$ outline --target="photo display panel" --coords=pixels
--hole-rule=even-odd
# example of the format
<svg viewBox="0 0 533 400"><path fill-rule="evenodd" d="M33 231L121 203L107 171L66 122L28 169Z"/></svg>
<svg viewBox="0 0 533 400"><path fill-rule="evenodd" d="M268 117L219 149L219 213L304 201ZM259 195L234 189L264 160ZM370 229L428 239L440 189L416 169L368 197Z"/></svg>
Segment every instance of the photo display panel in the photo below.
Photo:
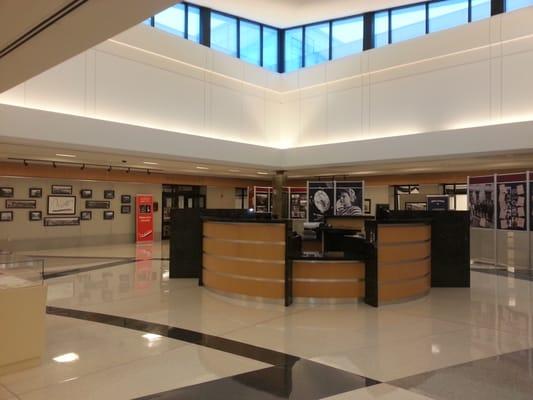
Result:
<svg viewBox="0 0 533 400"><path fill-rule="evenodd" d="M311 182L308 182L308 220L311 222L323 222L326 216L330 216L334 215L335 206L334 201L335 201L334 182L330 181L317 181Z"/></svg>
<svg viewBox="0 0 533 400"><path fill-rule="evenodd" d="M335 215L340 216L350 216L363 214L363 182L359 181L344 181L340 182L335 182Z"/></svg>
<svg viewBox="0 0 533 400"><path fill-rule="evenodd" d="M521 173L517 174L497 175L497 228L503 230L527 230L527 217L528 211L527 202L527 182L526 173Z"/></svg>
<svg viewBox="0 0 533 400"><path fill-rule="evenodd" d="M470 215L470 227L494 229L495 186L494 183L494 176L490 175L491 176L469 177L468 195Z"/></svg>

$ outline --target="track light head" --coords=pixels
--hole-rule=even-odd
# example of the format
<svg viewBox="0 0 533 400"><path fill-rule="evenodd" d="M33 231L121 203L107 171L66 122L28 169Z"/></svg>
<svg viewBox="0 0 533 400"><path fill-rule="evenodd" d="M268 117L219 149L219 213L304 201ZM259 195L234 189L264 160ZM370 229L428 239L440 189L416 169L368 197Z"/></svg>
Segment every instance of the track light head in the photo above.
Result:
<svg viewBox="0 0 533 400"><path fill-rule="evenodd" d="M148 175L152 174L151 173L149 169L146 170Z"/></svg>
<svg viewBox="0 0 533 400"><path fill-rule="evenodd" d="M112 167L110 164L107 170L107 172L111 172L112 168Z"/></svg>
<svg viewBox="0 0 533 400"><path fill-rule="evenodd" d="M126 171L126 173L130 173L131 169L131 168L128 167Z"/></svg>
<svg viewBox="0 0 533 400"><path fill-rule="evenodd" d="M83 163L80 169L83 170L84 170L86 166L84 162L84 165Z"/></svg>
<svg viewBox="0 0 533 400"><path fill-rule="evenodd" d="M56 161L52 162L53 168L57 168L57 166L55 162Z"/></svg>
<svg viewBox="0 0 533 400"><path fill-rule="evenodd" d="M28 167L29 164L28 163L26 160L23 160L23 163L25 167Z"/></svg>

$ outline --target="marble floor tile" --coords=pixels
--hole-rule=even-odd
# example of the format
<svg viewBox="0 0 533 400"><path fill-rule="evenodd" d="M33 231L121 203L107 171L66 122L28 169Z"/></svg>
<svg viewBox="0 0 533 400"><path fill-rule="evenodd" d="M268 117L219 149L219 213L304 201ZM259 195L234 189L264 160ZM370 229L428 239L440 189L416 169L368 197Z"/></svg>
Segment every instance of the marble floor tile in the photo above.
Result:
<svg viewBox="0 0 533 400"><path fill-rule="evenodd" d="M431 398L420 394L416 393L394 386L384 383L369 387L359 389L324 398L324 400L399 400L431 400Z"/></svg>
<svg viewBox="0 0 533 400"><path fill-rule="evenodd" d="M16 398L13 393L7 390L4 386L0 385L0 400L11 400Z"/></svg>
<svg viewBox="0 0 533 400"><path fill-rule="evenodd" d="M533 349L528 349L493 357L479 360L398 380L390 383L397 386L426 395L438 400L459 400L463 399L476 400L524 400L533 398Z"/></svg>

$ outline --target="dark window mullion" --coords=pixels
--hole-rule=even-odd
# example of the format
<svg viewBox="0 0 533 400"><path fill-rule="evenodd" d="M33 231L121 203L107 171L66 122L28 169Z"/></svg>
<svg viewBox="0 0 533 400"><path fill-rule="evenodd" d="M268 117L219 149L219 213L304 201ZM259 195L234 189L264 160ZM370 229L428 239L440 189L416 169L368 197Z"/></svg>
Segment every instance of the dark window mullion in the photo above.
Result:
<svg viewBox="0 0 533 400"><path fill-rule="evenodd" d="M184 26L184 38L187 39L188 39L188 8L189 8L188 4L185 3L184 6L185 6L184 19L185 17Z"/></svg>
<svg viewBox="0 0 533 400"><path fill-rule="evenodd" d="M285 30L283 29L277 29L278 40L278 44L277 48L278 52L278 57L277 61L278 67L278 72L280 73L284 73L285 71Z"/></svg>
<svg viewBox="0 0 533 400"><path fill-rule="evenodd" d="M425 5L425 33L428 34L429 32L429 2L426 2Z"/></svg>
<svg viewBox="0 0 533 400"><path fill-rule="evenodd" d="M392 16L391 9L389 9L388 12L388 44L391 44L392 42Z"/></svg>
<svg viewBox="0 0 533 400"><path fill-rule="evenodd" d="M237 43L237 58L240 58L240 28L241 20L240 18L236 18L237 28L237 34L236 32L237 39L236 37Z"/></svg>
<svg viewBox="0 0 533 400"><path fill-rule="evenodd" d="M302 60L300 64L300 67L303 68L305 67L305 51L306 43L305 45L306 35L306 26L303 26L302 29L302 48L301 52L302 56Z"/></svg>
<svg viewBox="0 0 533 400"><path fill-rule="evenodd" d="M332 60L333 57L332 56L333 51L332 47L333 37L332 39L333 34L332 29L333 31L333 20L329 21L329 55L328 53L329 60Z"/></svg>
<svg viewBox="0 0 533 400"><path fill-rule="evenodd" d="M263 37L264 33L263 25L261 24L260 24L260 44L259 48L260 54L260 65L262 68L264 63L263 56L263 51L264 41Z"/></svg>
<svg viewBox="0 0 533 400"><path fill-rule="evenodd" d="M468 0L468 23L472 22L472 0Z"/></svg>

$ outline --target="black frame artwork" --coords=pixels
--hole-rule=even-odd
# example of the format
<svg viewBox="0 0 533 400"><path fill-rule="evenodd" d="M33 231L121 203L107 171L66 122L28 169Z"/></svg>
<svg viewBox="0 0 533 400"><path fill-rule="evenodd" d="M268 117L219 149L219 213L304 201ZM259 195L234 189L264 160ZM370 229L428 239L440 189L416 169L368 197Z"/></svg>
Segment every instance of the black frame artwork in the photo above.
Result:
<svg viewBox="0 0 533 400"><path fill-rule="evenodd" d="M9 198L14 197L14 188L12 187L0 187L0 197Z"/></svg>
<svg viewBox="0 0 533 400"><path fill-rule="evenodd" d="M13 212L11 211L0 211L0 222L12 222L13 220ZM5 216L10 216L6 219L5 220Z"/></svg>
<svg viewBox="0 0 533 400"><path fill-rule="evenodd" d="M85 208L90 209L109 209L110 207L110 201L106 200L86 200L85 204Z"/></svg>
<svg viewBox="0 0 533 400"><path fill-rule="evenodd" d="M364 214L371 214L372 210L372 203L371 199L365 198L364 201Z"/></svg>
<svg viewBox="0 0 533 400"><path fill-rule="evenodd" d="M47 201L47 215L76 215L76 196L61 196L49 195ZM73 202L73 207L68 209L50 209L54 201L62 201L64 202L69 201Z"/></svg>
<svg viewBox="0 0 533 400"><path fill-rule="evenodd" d="M29 190L29 197L32 198L42 198L42 188L30 187Z"/></svg>
<svg viewBox="0 0 533 400"><path fill-rule="evenodd" d="M75 226L80 224L80 218L78 217L45 217L44 220L43 225L48 227L61 226Z"/></svg>
<svg viewBox="0 0 533 400"><path fill-rule="evenodd" d="M113 220L114 218L114 211L103 211L103 219L106 220Z"/></svg>
<svg viewBox="0 0 533 400"><path fill-rule="evenodd" d="M126 204L130 204L131 202L131 195L121 195L121 203Z"/></svg>
<svg viewBox="0 0 533 400"><path fill-rule="evenodd" d="M42 211L29 211L29 220L32 221L41 221L42 219Z"/></svg>
<svg viewBox="0 0 533 400"><path fill-rule="evenodd" d="M104 194L103 195L104 199L109 200L111 200L115 198L115 191L113 190L104 190Z"/></svg>
<svg viewBox="0 0 533 400"><path fill-rule="evenodd" d="M36 200L16 199L6 199L5 202L5 208L8 209L35 209L36 207Z"/></svg>
<svg viewBox="0 0 533 400"><path fill-rule="evenodd" d="M80 197L83 199L91 199L92 197L92 193L93 193L92 189L81 189L80 192Z"/></svg>
<svg viewBox="0 0 533 400"><path fill-rule="evenodd" d="M93 220L92 219L92 211L90 211L84 210L86 211L81 211L80 216L80 220L85 221Z"/></svg>
<svg viewBox="0 0 533 400"><path fill-rule="evenodd" d="M72 185L52 185L51 188L51 194L54 195L72 195L72 189L73 191Z"/></svg>
<svg viewBox="0 0 533 400"><path fill-rule="evenodd" d="M131 212L131 205L121 205L121 214L130 214Z"/></svg>

